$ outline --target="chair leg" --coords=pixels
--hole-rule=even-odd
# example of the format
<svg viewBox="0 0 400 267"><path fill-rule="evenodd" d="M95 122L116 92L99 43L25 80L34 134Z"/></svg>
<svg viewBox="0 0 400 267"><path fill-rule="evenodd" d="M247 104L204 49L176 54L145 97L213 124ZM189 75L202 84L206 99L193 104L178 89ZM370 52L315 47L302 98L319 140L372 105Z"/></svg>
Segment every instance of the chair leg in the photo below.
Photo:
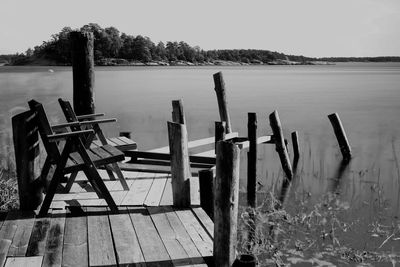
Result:
<svg viewBox="0 0 400 267"><path fill-rule="evenodd" d="M65 193L69 193L75 180L77 176L78 172L74 172L73 174L72 172L68 180L64 190Z"/></svg>
<svg viewBox="0 0 400 267"><path fill-rule="evenodd" d="M112 165L121 183L124 190L128 190L130 189L126 181L124 176L123 176L122 172L117 163L113 163Z"/></svg>
<svg viewBox="0 0 400 267"><path fill-rule="evenodd" d="M72 149L72 142L68 141L67 141L64 147L63 151L59 160L57 164L56 169L51 180L48 188L46 192L45 198L40 209L39 213L39 217L46 216L49 208L53 199L55 192L59 183L60 183L61 177L63 177L63 171L68 159L68 157Z"/></svg>
<svg viewBox="0 0 400 267"><path fill-rule="evenodd" d="M49 158L47 157L43 166L40 178L42 183L43 183L45 192L46 192L49 185L48 180L47 182L47 177L49 173L51 165Z"/></svg>

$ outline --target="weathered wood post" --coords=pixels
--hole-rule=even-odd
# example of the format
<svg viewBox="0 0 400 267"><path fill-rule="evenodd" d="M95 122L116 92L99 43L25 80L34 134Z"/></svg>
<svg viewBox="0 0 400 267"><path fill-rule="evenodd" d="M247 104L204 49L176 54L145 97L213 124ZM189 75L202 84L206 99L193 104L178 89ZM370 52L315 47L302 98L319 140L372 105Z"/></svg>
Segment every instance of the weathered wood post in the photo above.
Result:
<svg viewBox="0 0 400 267"><path fill-rule="evenodd" d="M328 116L334 130L334 132L338 141L339 145L343 158L343 160L348 161L351 159L351 150L345 131L338 114L334 113L329 115Z"/></svg>
<svg viewBox="0 0 400 267"><path fill-rule="evenodd" d="M281 124L278 113L275 109L275 111L269 115L270 126L271 126L273 132L276 150L278 152L283 170L287 178L287 179L291 180L293 175L292 169L284 139Z"/></svg>
<svg viewBox="0 0 400 267"><path fill-rule="evenodd" d="M216 152L217 142L225 139L226 123L225 121L219 122L220 121L216 121L215 124L215 150Z"/></svg>
<svg viewBox="0 0 400 267"><path fill-rule="evenodd" d="M182 124L172 122L168 122L169 145L171 157L171 174L172 180L173 202L174 206L181 207L186 207L190 206L190 178L191 174L190 170L188 150L188 140L186 126Z"/></svg>
<svg viewBox="0 0 400 267"><path fill-rule="evenodd" d="M76 115L81 115L94 113L95 109L94 96L94 85L95 81L94 76L94 54L93 50L94 46L94 42L93 33L85 32L75 31L70 33L70 37L72 50L73 83L73 104Z"/></svg>
<svg viewBox="0 0 400 267"><path fill-rule="evenodd" d="M205 170L201 170L197 173L199 173L200 199L200 204L203 209L209 216L213 221L214 215L214 196L213 192L214 186L214 174L213 170L209 169Z"/></svg>
<svg viewBox="0 0 400 267"><path fill-rule="evenodd" d="M257 118L256 113L248 113L248 130L249 148L248 155L247 178L247 199L249 207L256 208L256 197L257 163Z"/></svg>
<svg viewBox="0 0 400 267"><path fill-rule="evenodd" d="M294 157L294 161L296 161L298 160L300 156L299 152L299 148L298 133L299 132L295 131L291 133L291 136L293 148Z"/></svg>
<svg viewBox="0 0 400 267"><path fill-rule="evenodd" d="M39 159L40 153L39 146L38 131L35 114L31 111L27 111L14 116L12 120L13 136L15 155L19 197L20 207L21 210L36 210L43 201L43 189L44 185L40 179L41 171L40 173Z"/></svg>
<svg viewBox="0 0 400 267"><path fill-rule="evenodd" d="M215 205L214 210L214 260L215 266L225 267L232 266L235 259L235 254L237 243L237 227L238 207L239 183L240 150L237 145L229 141L219 141L217 144L216 169L216 175L214 187L214 201Z"/></svg>
<svg viewBox="0 0 400 267"><path fill-rule="evenodd" d="M185 124L186 124L186 121L183 109L183 100L179 99L181 100L173 100L172 103L173 110L172 113L172 121L176 123Z"/></svg>
<svg viewBox="0 0 400 267"><path fill-rule="evenodd" d="M219 110L220 116L221 121L225 121L226 123L226 133L231 133L232 131L231 123L229 114L228 109L226 95L225 88L225 84L223 79L222 72L218 72L213 75L215 87L215 92L216 92Z"/></svg>

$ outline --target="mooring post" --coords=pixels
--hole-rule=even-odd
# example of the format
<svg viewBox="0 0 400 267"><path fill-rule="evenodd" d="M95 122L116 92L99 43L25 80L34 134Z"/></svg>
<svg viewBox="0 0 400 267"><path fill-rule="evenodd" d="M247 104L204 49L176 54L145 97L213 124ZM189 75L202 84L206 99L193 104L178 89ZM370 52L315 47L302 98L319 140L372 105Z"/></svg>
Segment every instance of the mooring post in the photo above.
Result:
<svg viewBox="0 0 400 267"><path fill-rule="evenodd" d="M34 113L30 111L26 111L17 115L12 118L13 138L14 143L15 157L19 196L20 210L36 210L43 201L43 190L44 184L40 178L41 173L39 163L40 152L39 147L38 131L35 118L34 117Z"/></svg>
<svg viewBox="0 0 400 267"><path fill-rule="evenodd" d="M239 176L240 154L240 150L237 145L230 141L219 141L217 144L216 167L216 175L214 187L214 244L213 249L215 266L225 267L232 266L235 259L235 255L237 243L237 226L238 208L239 186Z"/></svg>
<svg viewBox="0 0 400 267"><path fill-rule="evenodd" d="M348 161L351 159L351 148L348 141L345 131L338 114L337 113L333 113L333 114L328 115L328 117L331 123L339 145L343 158L343 160Z"/></svg>
<svg viewBox="0 0 400 267"><path fill-rule="evenodd" d="M275 111L269 115L269 119L271 128L272 129L275 143L276 150L280 158L281 164L284 172L287 178L287 179L291 180L293 175L291 164L289 158L288 152L286 147L281 124L278 113L275 109Z"/></svg>
<svg viewBox="0 0 400 267"><path fill-rule="evenodd" d="M299 148L298 133L299 132L295 131L291 133L291 137L293 146L294 160L295 161L297 161L298 160L300 156L299 152Z"/></svg>
<svg viewBox="0 0 400 267"><path fill-rule="evenodd" d="M226 95L225 88L225 84L223 79L222 72L218 72L213 75L215 87L215 92L216 92L219 110L220 116L221 121L225 121L226 123L226 133L231 133L232 131L231 123L229 114L228 109Z"/></svg>
<svg viewBox="0 0 400 267"><path fill-rule="evenodd" d="M257 177L256 179L257 171L257 118L256 113L248 113L248 130L249 148L248 153L247 184L247 197L248 205L252 208L256 208L256 183Z"/></svg>
<svg viewBox="0 0 400 267"><path fill-rule="evenodd" d="M211 169L207 169L205 170L201 170L198 172L199 176L200 196L200 204L203 209L209 216L213 221L214 215L214 197L213 193L214 183L214 173Z"/></svg>
<svg viewBox="0 0 400 267"><path fill-rule="evenodd" d="M72 51L73 86L73 104L75 112L78 115L92 114L95 112L94 91L94 85L95 81L94 76L94 53L93 55L94 42L93 33L87 32L74 31L70 33L70 36Z"/></svg>
<svg viewBox="0 0 400 267"><path fill-rule="evenodd" d="M225 139L226 126L226 122L224 121L221 122L217 121L215 123L215 152L216 150L217 142Z"/></svg>
<svg viewBox="0 0 400 267"><path fill-rule="evenodd" d="M173 100L172 103L173 110L172 113L172 121L176 123L185 124L186 124L186 121L183 109L183 100L181 99L179 100Z"/></svg>
<svg viewBox="0 0 400 267"><path fill-rule="evenodd" d="M171 157L171 177L172 181L173 201L173 205L179 207L189 207L191 203L190 198L190 178L191 174L190 170L188 150L188 140L186 126L182 124L172 122L168 122L169 145Z"/></svg>

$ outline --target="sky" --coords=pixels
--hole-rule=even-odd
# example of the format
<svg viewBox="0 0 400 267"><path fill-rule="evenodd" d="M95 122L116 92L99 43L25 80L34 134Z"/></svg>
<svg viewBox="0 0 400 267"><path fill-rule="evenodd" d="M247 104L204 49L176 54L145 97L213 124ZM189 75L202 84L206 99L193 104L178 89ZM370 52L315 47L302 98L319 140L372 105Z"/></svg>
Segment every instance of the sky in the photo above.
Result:
<svg viewBox="0 0 400 267"><path fill-rule="evenodd" d="M204 50L219 49L262 49L281 52L287 54L314 57L334 57L343 56L347 57L382 56L400 56L400 0L234 0L203 0L199 1L189 0L116 0L112 1L98 0L0 0L0 54L20 53L50 39L52 34L58 33L64 26L78 28L89 23L97 23L104 28L112 26L129 35L141 35L150 37L153 42L184 41L193 46L199 46Z"/></svg>

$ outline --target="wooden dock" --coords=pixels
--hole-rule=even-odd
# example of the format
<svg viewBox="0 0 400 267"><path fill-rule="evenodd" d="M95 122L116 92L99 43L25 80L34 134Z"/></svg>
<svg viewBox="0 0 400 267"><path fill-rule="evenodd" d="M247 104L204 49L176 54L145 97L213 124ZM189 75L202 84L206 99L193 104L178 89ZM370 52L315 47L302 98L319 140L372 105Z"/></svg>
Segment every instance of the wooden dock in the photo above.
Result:
<svg viewBox="0 0 400 267"><path fill-rule="evenodd" d="M172 191L170 174L144 172L123 172L130 187L130 191L123 191L119 180L111 181L105 171L99 171L119 208L121 214L111 214L104 200L99 199L82 174L78 176L69 194L60 192L55 195L49 214L43 218L36 218L34 212L11 211L1 214L0 243L0 266L159 266L211 266L213 249L213 222L199 206L198 179L192 178L191 184L195 189L191 195L193 207L185 209L172 208Z"/></svg>

